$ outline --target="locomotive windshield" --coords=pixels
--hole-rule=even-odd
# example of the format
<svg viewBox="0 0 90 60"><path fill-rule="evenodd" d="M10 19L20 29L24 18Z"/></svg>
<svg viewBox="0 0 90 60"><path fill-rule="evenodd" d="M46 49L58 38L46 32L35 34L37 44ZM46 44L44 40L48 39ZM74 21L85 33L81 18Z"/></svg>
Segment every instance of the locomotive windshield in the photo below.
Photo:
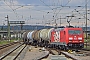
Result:
<svg viewBox="0 0 90 60"><path fill-rule="evenodd" d="M69 34L81 34L81 31L79 30L69 30L69 32L68 30Z"/></svg>

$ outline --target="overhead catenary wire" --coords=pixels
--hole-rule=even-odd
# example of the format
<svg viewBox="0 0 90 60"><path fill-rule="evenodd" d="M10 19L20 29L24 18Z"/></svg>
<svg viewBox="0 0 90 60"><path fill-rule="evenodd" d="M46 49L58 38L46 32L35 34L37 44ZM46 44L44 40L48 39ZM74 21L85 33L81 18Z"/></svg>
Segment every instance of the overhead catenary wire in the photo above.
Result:
<svg viewBox="0 0 90 60"><path fill-rule="evenodd" d="M75 10L77 10L76 13L77 11L82 11L83 8L85 12L85 9L84 8L85 8L85 6L86 5L84 1L82 4L85 4L84 6L77 6L77 8L75 8L73 11L70 12L74 12ZM77 10L78 9L78 7L81 7L81 9L80 10ZM89 3L90 0L88 0L87 5ZM86 6L89 7L89 6Z"/></svg>
<svg viewBox="0 0 90 60"><path fill-rule="evenodd" d="M44 1L40 0L44 5L48 7L52 10L53 10L50 6L45 3Z"/></svg>
<svg viewBox="0 0 90 60"><path fill-rule="evenodd" d="M66 6L65 5L63 5L61 7L60 0L58 0L58 2L56 2L57 4L55 4L55 2L53 2L53 5L49 5L47 3L44 2L44 0L41 0L42 1L43 5L32 5L31 3L30 5L24 4L23 5L21 4L21 5L15 5L15 4L13 4L13 0L10 0L10 3L11 3L11 7L10 4L6 5L5 6L8 6L9 5L11 8L10 8L17 16L20 16L20 14L17 12L19 8L23 6L24 7L30 8L28 6L34 6L37 7L37 8L33 9L31 8L31 10L39 11L39 12L42 12L43 14L49 12L49 14L52 14L53 15L53 13L54 13L54 16L56 20L58 17L61 17L59 15L62 15L62 13L64 13L65 16L66 14L74 14L74 12L76 12L75 9L80 12L77 12L79 14L79 13L82 14L81 16L83 15L81 11L81 7L82 9L86 6L70 6L68 5L69 3L68 2L69 2L70 0L68 0L68 2L64 4L67 4ZM73 9L73 8L75 8L72 13L72 11L71 12L67 12L67 13L66 12L58 12L64 9L62 8L68 7ZM43 10L37 9L38 7L43 6L44 7L46 6L47 8L51 8L47 11L43 9ZM13 8L14 6L17 6L17 8ZM4 6L4 5L1 5L1 6ZM22 13L22 15L25 13ZM28 17L26 16L25 18ZM88 0L88 1L90 1ZM52 12L54 12L52 13ZM53 0L54 1L54 0ZM7 3L7 2L6 2ZM89 2L88 2L89 3ZM68 4L67 3L68 3ZM60 6L60 7L59 7ZM89 7L89 6L88 6ZM83 7L83 8L82 8ZM51 11L52 10L52 11ZM77 15L77 14L76 14ZM56 16L56 17L55 16ZM37 18L36 18L37 19ZM39 18L38 19L39 19Z"/></svg>
<svg viewBox="0 0 90 60"><path fill-rule="evenodd" d="M61 7L57 13L55 15L55 19L59 13L63 8L62 5ZM69 0L65 5L65 6L69 4L71 0ZM58 24L56 22L56 18L55 20L55 24Z"/></svg>
<svg viewBox="0 0 90 60"><path fill-rule="evenodd" d="M58 14L62 9L61 6L60 9L58 13L55 13L56 12L57 8L60 8L58 7L56 7L56 10L54 12L54 14L57 14L53 16L56 17ZM66 6L62 6L63 7L69 7L70 8L72 6L68 6L67 5L71 0L69 0L67 4L66 3ZM77 7L85 7L83 6L74 6ZM70 12L72 13L74 11ZM53 6L55 6L54 4ZM73 14L74 14L75 13L73 13Z"/></svg>
<svg viewBox="0 0 90 60"><path fill-rule="evenodd" d="M57 14L63 9L63 5L60 10L59 9L58 13L57 12L55 16L59 15ZM69 4L71 1L72 0L69 0L65 5L65 6Z"/></svg>
<svg viewBox="0 0 90 60"><path fill-rule="evenodd" d="M83 6L80 10L74 9L75 13L76 11L77 13L85 18L87 17L85 15L80 13L81 10L87 5L85 3L85 6ZM88 4L90 0L86 3ZM89 20L90 22L90 19L86 19ZM84 11L85 11L85 10L84 9Z"/></svg>
<svg viewBox="0 0 90 60"><path fill-rule="evenodd" d="M63 7L61 5L61 8L58 13L56 13L57 9L55 10L53 9L44 2L45 1L39 0L42 2L47 6L53 10L54 14L53 18L56 18L58 14ZM72 0L69 0L68 3L66 3L65 7L70 1ZM54 4L53 6L55 6Z"/></svg>
<svg viewBox="0 0 90 60"><path fill-rule="evenodd" d="M15 14L17 19L19 20L18 17L19 17L16 11L17 10L15 10L10 6L12 5L8 5L6 1L5 3L5 0L4 0L5 4L9 7L11 8L11 9Z"/></svg>
<svg viewBox="0 0 90 60"><path fill-rule="evenodd" d="M85 19L86 17L79 12L79 14L83 16ZM76 6L79 7L84 7L82 9L86 6ZM71 14L73 12L72 10ZM88 1L89 3L90 0ZM68 7L67 5L66 7ZM89 7L89 6L88 5L88 7ZM74 8L74 10L75 10L75 9ZM89 20L89 19L88 18L88 20Z"/></svg>

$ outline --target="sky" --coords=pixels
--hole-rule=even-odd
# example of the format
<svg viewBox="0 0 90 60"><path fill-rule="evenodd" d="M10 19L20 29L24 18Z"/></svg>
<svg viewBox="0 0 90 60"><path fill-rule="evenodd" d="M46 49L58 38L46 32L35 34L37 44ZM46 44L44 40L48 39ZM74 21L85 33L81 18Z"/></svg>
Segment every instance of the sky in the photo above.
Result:
<svg viewBox="0 0 90 60"><path fill-rule="evenodd" d="M0 22L1 20L0 25L7 25L7 21L6 20L8 19L4 18L8 15L9 17L9 21L25 21L25 24L28 25L44 25L55 26L56 23L58 27L59 26L64 26L68 25L68 22L66 21L70 21L70 24L76 26L85 26L86 20L86 9L85 11L86 0L0 0ZM90 13L89 15L90 11L90 0L87 0L87 18L88 26L90 26ZM75 17L70 17L72 16L73 16ZM68 15L69 17L67 17Z"/></svg>

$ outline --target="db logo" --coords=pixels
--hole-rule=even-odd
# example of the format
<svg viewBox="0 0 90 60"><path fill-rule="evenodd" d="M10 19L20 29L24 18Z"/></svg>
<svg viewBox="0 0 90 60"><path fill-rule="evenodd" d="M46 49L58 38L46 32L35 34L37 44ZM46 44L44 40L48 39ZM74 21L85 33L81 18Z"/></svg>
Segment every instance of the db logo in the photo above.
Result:
<svg viewBox="0 0 90 60"><path fill-rule="evenodd" d="M59 32L55 32L54 35L54 42L60 42L60 32L58 31Z"/></svg>

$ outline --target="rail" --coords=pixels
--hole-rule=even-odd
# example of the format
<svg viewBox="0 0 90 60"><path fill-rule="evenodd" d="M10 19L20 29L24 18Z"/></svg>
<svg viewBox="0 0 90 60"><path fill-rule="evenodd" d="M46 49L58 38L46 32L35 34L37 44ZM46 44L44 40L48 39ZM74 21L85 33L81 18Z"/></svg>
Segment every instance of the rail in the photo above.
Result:
<svg viewBox="0 0 90 60"><path fill-rule="evenodd" d="M13 54L13 52L15 53L16 49L18 51L18 49L22 49L16 54L17 55L12 58L13 60L15 60L20 54L26 46L26 45L23 48L22 46L25 44L21 44L8 53L1 57L0 60L3 60L4 59L5 60L6 57L8 57L10 54ZM22 48L21 47L22 47Z"/></svg>
<svg viewBox="0 0 90 60"><path fill-rule="evenodd" d="M14 42L12 43L11 43L3 45L0 46L0 50L13 45L19 42Z"/></svg>

